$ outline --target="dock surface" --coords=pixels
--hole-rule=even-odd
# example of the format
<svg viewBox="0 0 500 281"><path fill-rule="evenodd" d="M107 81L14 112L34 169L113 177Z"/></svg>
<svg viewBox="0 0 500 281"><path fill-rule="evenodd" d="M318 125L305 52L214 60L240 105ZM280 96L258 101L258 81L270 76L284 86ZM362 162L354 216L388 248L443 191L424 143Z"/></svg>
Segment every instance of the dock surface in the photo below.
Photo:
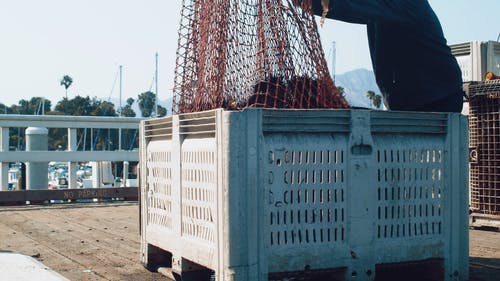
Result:
<svg viewBox="0 0 500 281"><path fill-rule="evenodd" d="M0 251L7 251L21 253L35 258L54 271L71 280L169 280L163 275L146 271L139 260L140 249L139 228L139 207L137 203L91 203L89 204L64 204L45 206L34 206L0 207ZM470 281L500 281L500 232L476 230L470 230Z"/></svg>

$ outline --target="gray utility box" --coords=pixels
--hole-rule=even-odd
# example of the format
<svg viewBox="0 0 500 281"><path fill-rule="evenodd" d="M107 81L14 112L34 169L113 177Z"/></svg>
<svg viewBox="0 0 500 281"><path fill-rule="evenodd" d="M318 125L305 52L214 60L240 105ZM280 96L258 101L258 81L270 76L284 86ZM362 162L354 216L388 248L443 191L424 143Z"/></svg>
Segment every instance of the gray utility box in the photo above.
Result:
<svg viewBox="0 0 500 281"><path fill-rule="evenodd" d="M500 75L500 42L491 41L485 42L474 41L465 43L450 45L453 54L456 58L461 69L463 82L484 81L487 72L492 72L497 75Z"/></svg>
<svg viewBox="0 0 500 281"><path fill-rule="evenodd" d="M393 274L429 274L440 280L468 280L468 138L466 117L459 114L396 112L357 110L280 110L252 109L239 112L216 110L141 121L140 168L142 261L150 270L157 266L171 267L173 272L188 279L190 273L204 269L212 270L216 280L232 281L303 280L385 280Z"/></svg>

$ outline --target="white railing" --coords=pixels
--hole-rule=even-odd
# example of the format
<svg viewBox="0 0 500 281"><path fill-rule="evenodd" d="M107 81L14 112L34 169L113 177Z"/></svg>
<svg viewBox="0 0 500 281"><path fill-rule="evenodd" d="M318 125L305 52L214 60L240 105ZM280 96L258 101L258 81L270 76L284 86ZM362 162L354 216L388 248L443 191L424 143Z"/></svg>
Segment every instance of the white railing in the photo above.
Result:
<svg viewBox="0 0 500 281"><path fill-rule="evenodd" d="M76 188L76 162L92 161L110 161L114 162L127 161L138 161L139 158L137 146L133 148L122 149L121 131L125 129L139 129L139 123L142 118L120 117L71 116L51 115L0 115L0 190L7 190L8 184L8 177L9 163L16 162L68 162L68 176L69 188ZM28 127L61 128L67 128L68 132L67 137L67 141L68 145L66 151L9 151L9 144L10 137L9 132L9 128L26 128ZM117 129L119 133L119 142L117 150L99 151L94 150L88 151L77 151L77 129L85 129Z"/></svg>

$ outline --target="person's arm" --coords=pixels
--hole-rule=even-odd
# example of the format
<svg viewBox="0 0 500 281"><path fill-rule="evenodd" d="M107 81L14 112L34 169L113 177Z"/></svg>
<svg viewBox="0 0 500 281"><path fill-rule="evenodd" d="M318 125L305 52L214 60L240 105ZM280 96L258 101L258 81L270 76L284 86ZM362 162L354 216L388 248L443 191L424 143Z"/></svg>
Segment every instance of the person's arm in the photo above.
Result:
<svg viewBox="0 0 500 281"><path fill-rule="evenodd" d="M417 13L417 11L428 5L427 0L329 0L329 10L326 17L329 18L352 23L367 24L371 22L381 21L405 24L415 22ZM321 0L312 0L313 10L315 15L321 16L323 11Z"/></svg>

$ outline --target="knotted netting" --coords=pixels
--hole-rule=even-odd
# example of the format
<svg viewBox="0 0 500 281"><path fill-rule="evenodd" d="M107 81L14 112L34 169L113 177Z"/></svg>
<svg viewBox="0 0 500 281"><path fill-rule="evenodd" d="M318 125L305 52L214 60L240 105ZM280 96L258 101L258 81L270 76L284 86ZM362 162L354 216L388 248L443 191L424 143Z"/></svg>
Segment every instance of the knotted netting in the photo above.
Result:
<svg viewBox="0 0 500 281"><path fill-rule="evenodd" d="M173 106L173 112L177 114L221 108L236 110L251 107L307 109L318 108L349 108L348 103L335 86L329 73L312 11L311 0L183 0L175 74Z"/></svg>

